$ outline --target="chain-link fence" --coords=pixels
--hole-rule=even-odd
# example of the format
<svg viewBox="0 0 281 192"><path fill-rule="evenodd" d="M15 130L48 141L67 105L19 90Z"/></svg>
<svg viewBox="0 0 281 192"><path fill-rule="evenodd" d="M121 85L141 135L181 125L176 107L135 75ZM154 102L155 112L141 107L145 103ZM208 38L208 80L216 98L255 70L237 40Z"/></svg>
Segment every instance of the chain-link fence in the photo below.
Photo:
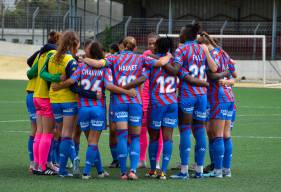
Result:
<svg viewBox="0 0 281 192"><path fill-rule="evenodd" d="M164 34L168 33L169 21L163 18L142 18L122 17L116 10L111 10L107 3L100 5L100 10L96 9L96 1L88 0L82 1L78 1L78 5L76 11L76 17L70 16L69 5L64 1L53 1L58 3L53 7L49 6L45 7L40 4L36 4L28 5L28 0L18 2L25 2L25 4L12 6L1 9L1 15L0 19L1 23L1 34L0 39L16 43L23 43L36 44L40 45L46 42L48 32L52 30L62 31L70 28L78 32L82 42L89 38L96 39L103 43L106 47L113 42L115 42L127 35L134 36L137 40L139 49L144 50L147 46L147 35L152 32L160 34ZM199 21L203 30L211 34L250 35L266 35L267 54L267 58L271 57L272 31L272 22L251 22L219 21ZM256 59L259 55L257 54L261 47L260 43L250 40L244 45L242 40L239 44L234 40L221 41L227 49L242 50L244 54L243 58L248 59ZM189 23L194 23L196 20L172 20L172 33L179 34L181 27ZM276 55L277 60L281 58L281 22L277 22ZM114 7L118 10L123 9L117 4L110 8ZM254 55L252 50L257 50ZM112 14L104 14L109 12ZM110 1L104 1L105 3Z"/></svg>

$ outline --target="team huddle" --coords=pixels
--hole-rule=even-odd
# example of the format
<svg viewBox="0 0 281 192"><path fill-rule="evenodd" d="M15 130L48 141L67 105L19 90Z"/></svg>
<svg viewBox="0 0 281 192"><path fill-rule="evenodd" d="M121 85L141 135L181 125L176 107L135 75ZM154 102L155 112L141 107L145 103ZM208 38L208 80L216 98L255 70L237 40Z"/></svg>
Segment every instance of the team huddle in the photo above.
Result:
<svg viewBox="0 0 281 192"><path fill-rule="evenodd" d="M26 103L30 116L32 131L28 141L28 149L30 161L29 171L37 175L58 175L62 177L82 176L82 179L90 179L92 167L96 168L99 178L109 177L109 173L104 170L99 145L99 140L103 130L107 130L107 122L109 122L109 146L113 160L109 168L120 168L122 180L138 180L137 169L146 167L146 154L148 150L150 166L145 176L164 180L168 178L167 173L169 162L172 155L174 130L178 128L180 135L179 151L180 155L179 174L169 175L169 179L181 179L211 177L219 178L231 177L232 147L231 132L235 118L236 109L234 103L233 86L237 77L235 70L235 61L218 45L216 41L205 32L199 33L200 27L197 23L182 28L180 35L180 42L175 51L172 38L166 37L160 37L155 34L148 35L148 50L141 54L136 52L137 46L136 39L130 36L126 37L116 44L110 45L110 53L105 53L101 44L91 40L84 43L84 54L77 54L81 43L76 33L72 31L66 31L61 34L53 31L49 35L48 43L30 57L27 62L31 68L27 73L28 79ZM80 171L79 148L81 132L85 135L88 144L84 169ZM195 138L194 155L194 165L190 168L191 133ZM207 140L208 136L208 147L211 164L204 167L204 163L207 149ZM106 91L110 91L110 101L108 107L106 101ZM131 169L127 170L127 159L129 155ZM70 159L72 172L67 164ZM193 175L188 173L193 168Z"/></svg>

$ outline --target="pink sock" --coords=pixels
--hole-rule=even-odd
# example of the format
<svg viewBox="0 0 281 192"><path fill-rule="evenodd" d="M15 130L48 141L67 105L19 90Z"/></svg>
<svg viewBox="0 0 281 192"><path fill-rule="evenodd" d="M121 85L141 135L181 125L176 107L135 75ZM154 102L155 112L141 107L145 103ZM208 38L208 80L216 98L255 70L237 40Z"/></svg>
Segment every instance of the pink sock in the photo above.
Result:
<svg viewBox="0 0 281 192"><path fill-rule="evenodd" d="M162 129L160 129L160 134L158 142L158 149L157 153L156 162L160 162L162 152L163 146L163 140L162 133Z"/></svg>
<svg viewBox="0 0 281 192"><path fill-rule="evenodd" d="M47 161L49 152L51 146L53 135L54 134L43 134L40 142L39 149L39 166L43 169L41 170L45 170L46 168Z"/></svg>
<svg viewBox="0 0 281 192"><path fill-rule="evenodd" d="M140 161L146 161L146 155L148 147L148 143L147 130L146 123L143 122L143 125L141 129L140 138Z"/></svg>
<svg viewBox="0 0 281 192"><path fill-rule="evenodd" d="M34 162L38 164L39 164L39 146L42 135L41 133L36 133L35 136L33 144L33 148Z"/></svg>

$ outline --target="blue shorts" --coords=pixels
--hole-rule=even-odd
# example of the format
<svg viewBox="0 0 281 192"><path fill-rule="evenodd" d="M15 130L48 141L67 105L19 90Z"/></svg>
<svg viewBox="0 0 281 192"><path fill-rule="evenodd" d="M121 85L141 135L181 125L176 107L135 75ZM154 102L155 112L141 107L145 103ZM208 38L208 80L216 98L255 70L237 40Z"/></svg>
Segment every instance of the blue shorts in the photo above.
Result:
<svg viewBox="0 0 281 192"><path fill-rule="evenodd" d="M87 131L92 130L99 131L106 130L106 111L104 107L100 106L94 106L90 107L83 107L79 108L78 116L78 120L80 127L82 131Z"/></svg>
<svg viewBox="0 0 281 192"><path fill-rule="evenodd" d="M187 99L182 99L181 103L179 103L180 110L185 113L190 114L192 114L193 118L194 119L200 121L206 121L207 113L207 95L195 95L197 96L186 98Z"/></svg>
<svg viewBox="0 0 281 192"><path fill-rule="evenodd" d="M230 120L232 120L234 105L234 103L228 102L224 102L226 103L221 103L211 104L210 117L212 119Z"/></svg>
<svg viewBox="0 0 281 192"><path fill-rule="evenodd" d="M234 126L234 123L236 119L236 109L234 109L232 114L231 125L231 130Z"/></svg>
<svg viewBox="0 0 281 192"><path fill-rule="evenodd" d="M33 100L33 93L28 93L26 96L26 102L28 113L29 113L30 121L35 122L36 122L36 110Z"/></svg>
<svg viewBox="0 0 281 192"><path fill-rule="evenodd" d="M63 120L63 116L72 116L77 115L78 111L78 107L77 102L71 102L69 103L52 103L52 108L55 120L57 123L61 123Z"/></svg>
<svg viewBox="0 0 281 192"><path fill-rule="evenodd" d="M206 122L209 122L210 120L210 104L208 101L207 105L206 114Z"/></svg>
<svg viewBox="0 0 281 192"><path fill-rule="evenodd" d="M110 114L112 114L112 122L128 122L128 125L131 126L141 126L142 124L142 115L143 113L141 104L114 104L110 106L111 109Z"/></svg>
<svg viewBox="0 0 281 192"><path fill-rule="evenodd" d="M149 109L149 113L148 111L149 117L149 128L156 129L158 130L159 129L162 127L173 128L177 128L178 124L178 104L176 103L172 104L169 104L165 106L157 107L152 105Z"/></svg>

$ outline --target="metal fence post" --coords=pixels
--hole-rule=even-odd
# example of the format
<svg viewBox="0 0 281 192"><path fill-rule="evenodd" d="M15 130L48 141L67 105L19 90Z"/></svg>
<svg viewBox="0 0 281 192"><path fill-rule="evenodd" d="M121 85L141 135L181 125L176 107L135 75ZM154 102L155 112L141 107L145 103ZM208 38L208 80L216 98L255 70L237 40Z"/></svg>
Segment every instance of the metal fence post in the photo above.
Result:
<svg viewBox="0 0 281 192"><path fill-rule="evenodd" d="M256 38L254 38L253 45L253 57L251 58L256 59ZM258 24L254 30L254 37L256 35L258 30L260 26L260 23L258 23Z"/></svg>
<svg viewBox="0 0 281 192"><path fill-rule="evenodd" d="M126 37L128 33L128 27L132 19L132 16L129 16L129 17L125 24L124 35L124 37Z"/></svg>
<svg viewBox="0 0 281 192"><path fill-rule="evenodd" d="M99 23L100 15L98 15L95 20L95 29L94 40L98 39L97 38L98 31L98 27Z"/></svg>
<svg viewBox="0 0 281 192"><path fill-rule="evenodd" d="M70 13L70 10L69 10L64 14L63 19L63 30L65 30L65 25L67 17Z"/></svg>
<svg viewBox="0 0 281 192"><path fill-rule="evenodd" d="M220 35L223 35L224 30L228 22L226 19L223 25L220 30ZM222 38L220 38L220 43L222 47L223 42L222 44Z"/></svg>
<svg viewBox="0 0 281 192"><path fill-rule="evenodd" d="M32 19L32 44L34 44L34 39L35 25L35 19L39 12L39 7L37 7L33 14Z"/></svg>
<svg viewBox="0 0 281 192"><path fill-rule="evenodd" d="M1 17L2 15L1 21L1 25L2 29L1 34L1 39L4 40L4 31L5 25L4 27L5 21L5 12L4 8L5 10L4 4L0 5L2 6L1 10L2 9Z"/></svg>
<svg viewBox="0 0 281 192"><path fill-rule="evenodd" d="M272 23L272 43L271 58L273 60L275 60L276 52L276 38L277 22L277 2L279 1L273 0L273 8Z"/></svg>
<svg viewBox="0 0 281 192"><path fill-rule="evenodd" d="M159 30L161 25L163 21L163 18L161 18L157 24L156 29L156 34L159 34Z"/></svg>

